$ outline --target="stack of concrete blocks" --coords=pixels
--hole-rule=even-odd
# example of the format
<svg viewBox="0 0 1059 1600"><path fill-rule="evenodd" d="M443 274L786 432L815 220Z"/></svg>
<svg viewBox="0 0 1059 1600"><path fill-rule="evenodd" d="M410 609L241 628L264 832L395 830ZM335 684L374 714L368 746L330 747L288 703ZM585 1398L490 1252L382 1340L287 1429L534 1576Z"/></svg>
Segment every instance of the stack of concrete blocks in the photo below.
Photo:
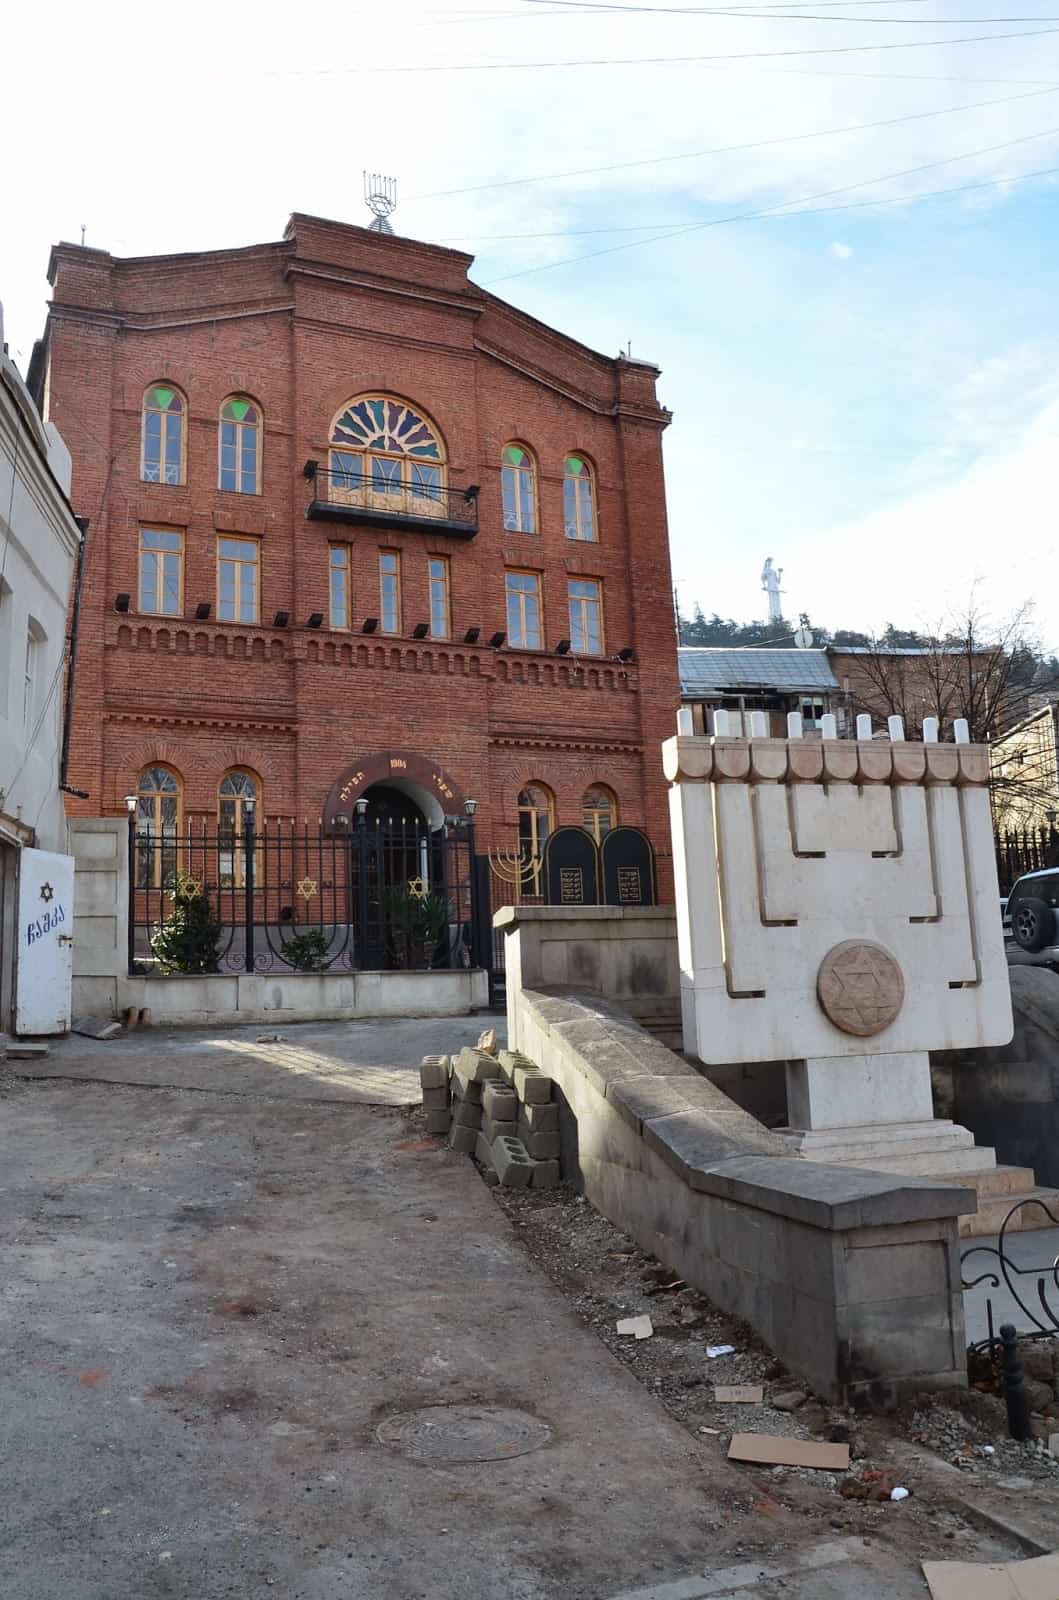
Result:
<svg viewBox="0 0 1059 1600"><path fill-rule="evenodd" d="M448 1055L428 1055L421 1061L420 1076L423 1104L426 1116L427 1132L438 1135L448 1135L451 1123L450 1085L451 1059Z"/></svg>
<svg viewBox="0 0 1059 1600"><path fill-rule="evenodd" d="M451 1075L452 1107L450 1147L462 1153L474 1155L481 1164L495 1172L502 1186L548 1188L559 1182L558 1105L552 1101L552 1081L522 1055L502 1050L498 1057L482 1049L467 1047L453 1061Z"/></svg>

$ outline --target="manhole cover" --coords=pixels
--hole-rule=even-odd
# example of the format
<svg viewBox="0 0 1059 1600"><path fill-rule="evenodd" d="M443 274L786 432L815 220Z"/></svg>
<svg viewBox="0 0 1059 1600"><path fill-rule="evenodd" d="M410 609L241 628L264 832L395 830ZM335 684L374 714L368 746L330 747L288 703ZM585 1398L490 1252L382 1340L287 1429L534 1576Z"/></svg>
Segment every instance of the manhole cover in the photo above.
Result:
<svg viewBox="0 0 1059 1600"><path fill-rule="evenodd" d="M407 1456L417 1460L447 1462L481 1462L514 1458L543 1447L551 1437L551 1430L533 1416L520 1410L497 1407L465 1405L427 1407L388 1418L376 1429L379 1442L396 1447Z"/></svg>

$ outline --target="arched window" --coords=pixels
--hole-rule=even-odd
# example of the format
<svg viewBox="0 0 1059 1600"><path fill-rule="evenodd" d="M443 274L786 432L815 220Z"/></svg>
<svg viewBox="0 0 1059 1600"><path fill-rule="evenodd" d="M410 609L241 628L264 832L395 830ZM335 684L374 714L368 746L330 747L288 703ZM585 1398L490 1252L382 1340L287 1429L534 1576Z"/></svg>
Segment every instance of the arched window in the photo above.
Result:
<svg viewBox="0 0 1059 1600"><path fill-rule="evenodd" d="M533 783L521 790L518 796L518 817L520 856L525 864L534 863L533 875L523 881L524 888L530 895L539 895L541 891L541 876L540 863L545 841L555 825L555 802L553 793L543 784Z"/></svg>
<svg viewBox="0 0 1059 1600"><path fill-rule="evenodd" d="M610 789L603 785L595 785L585 793L582 801L583 823L585 828L593 837L597 845L602 844L603 837L618 825L618 811L616 797Z"/></svg>
<svg viewBox="0 0 1059 1600"><path fill-rule="evenodd" d="M532 457L522 445L508 443L502 453L502 481L503 523L505 531L536 532L536 504L535 465Z"/></svg>
<svg viewBox="0 0 1059 1600"><path fill-rule="evenodd" d="M144 396L142 427L142 479L146 482L180 485L185 481L185 400L178 390L166 384L157 384L149 387Z"/></svg>
<svg viewBox="0 0 1059 1600"><path fill-rule="evenodd" d="M224 403L220 411L218 479L218 488L248 494L260 493L261 415L259 407L246 396L231 396Z"/></svg>
<svg viewBox="0 0 1059 1600"><path fill-rule="evenodd" d="M168 888L174 881L178 865L178 842L181 814L181 781L174 772L164 766L152 766L141 774L137 785L136 839L136 883L138 888Z"/></svg>
<svg viewBox="0 0 1059 1600"><path fill-rule="evenodd" d="M220 784L218 794L219 885L223 888L244 887L246 881L245 864L244 833L251 820L255 828L260 828L263 819L261 813L261 787L258 779L248 771L236 769L226 774Z"/></svg>
<svg viewBox="0 0 1059 1600"><path fill-rule="evenodd" d="M585 541L595 541L597 537L595 522L594 489L591 470L587 462L581 456L571 455L564 459L563 508L565 533L567 538Z"/></svg>
<svg viewBox="0 0 1059 1600"><path fill-rule="evenodd" d="M404 402L384 396L367 396L350 402L337 416L330 433L330 497L333 501L388 512L432 516L444 516L445 453L441 438L433 425Z"/></svg>

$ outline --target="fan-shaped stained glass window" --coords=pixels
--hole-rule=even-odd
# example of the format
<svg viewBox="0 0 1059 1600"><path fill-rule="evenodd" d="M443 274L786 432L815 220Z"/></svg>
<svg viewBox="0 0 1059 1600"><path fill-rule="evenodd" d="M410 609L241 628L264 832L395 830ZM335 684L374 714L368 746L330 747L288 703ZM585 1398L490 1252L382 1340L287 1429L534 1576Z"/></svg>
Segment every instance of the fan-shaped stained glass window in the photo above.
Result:
<svg viewBox="0 0 1059 1600"><path fill-rule="evenodd" d="M330 498L340 502L394 512L444 516L444 447L434 428L423 416L405 403L386 397L367 396L349 403L339 414L333 425L330 441Z"/></svg>
<svg viewBox="0 0 1059 1600"><path fill-rule="evenodd" d="M185 475L184 434L185 400L177 388L164 384L155 384L146 391L143 404L142 445L142 481L175 485L183 484Z"/></svg>
<svg viewBox="0 0 1059 1600"><path fill-rule="evenodd" d="M517 444L508 444L502 452L502 488L504 529L508 531L536 532L535 468L533 458L525 448Z"/></svg>
<svg viewBox="0 0 1059 1600"><path fill-rule="evenodd" d="M251 494L259 493L261 440L260 411L254 402L243 396L231 396L222 406L220 416L219 439L219 489Z"/></svg>
<svg viewBox="0 0 1059 1600"><path fill-rule="evenodd" d="M146 769L138 780L135 832L136 860L136 884L138 888L169 888L174 881L179 863L178 846L181 812L181 781L171 769L159 765Z"/></svg>
<svg viewBox="0 0 1059 1600"><path fill-rule="evenodd" d="M591 470L588 464L582 457L571 455L564 460L564 525L567 538L594 542L597 536L595 526L594 489Z"/></svg>

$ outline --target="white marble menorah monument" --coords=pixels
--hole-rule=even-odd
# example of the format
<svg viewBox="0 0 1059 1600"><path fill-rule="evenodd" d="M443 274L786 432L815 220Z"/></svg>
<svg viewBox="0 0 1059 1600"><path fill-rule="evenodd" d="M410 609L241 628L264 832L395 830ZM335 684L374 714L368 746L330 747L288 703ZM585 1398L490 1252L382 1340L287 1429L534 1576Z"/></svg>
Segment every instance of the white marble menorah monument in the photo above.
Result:
<svg viewBox="0 0 1059 1600"><path fill-rule="evenodd" d="M976 1172L996 1165L993 1151L975 1147L968 1130L933 1116L928 1051L1005 1044L1012 1036L1012 1013L1004 950L988 792L988 751L968 741L966 724L955 724L956 743L938 743L936 720L926 719L923 742L906 742L900 717L889 718L888 738L873 738L870 718L857 718L857 740L837 740L834 717L824 717L823 739L803 738L800 716L788 717L788 738L769 737L766 715L752 713L750 738L729 736L728 714L717 712L715 737L693 736L689 711L680 712L677 735L662 747L671 801L685 1049L707 1064L786 1061L789 1140L809 1159L933 1175Z"/></svg>

